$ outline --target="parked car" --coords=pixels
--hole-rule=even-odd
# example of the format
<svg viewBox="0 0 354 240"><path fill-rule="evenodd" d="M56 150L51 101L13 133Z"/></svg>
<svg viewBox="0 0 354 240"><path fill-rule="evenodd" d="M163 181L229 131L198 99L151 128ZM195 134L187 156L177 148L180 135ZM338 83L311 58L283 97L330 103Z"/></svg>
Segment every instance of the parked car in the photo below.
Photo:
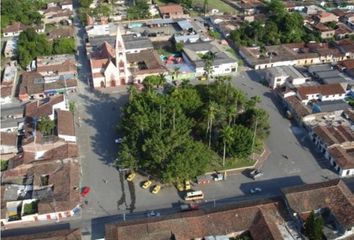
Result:
<svg viewBox="0 0 354 240"><path fill-rule="evenodd" d="M137 175L134 173L130 173L127 177L127 181L131 182L131 180L132 182L135 177Z"/></svg>
<svg viewBox="0 0 354 240"><path fill-rule="evenodd" d="M147 213L147 217L159 217L160 215L160 213L158 212L156 212L152 210L153 211L151 211Z"/></svg>
<svg viewBox="0 0 354 240"><path fill-rule="evenodd" d="M257 187L255 188L250 189L250 193L253 194L259 193L262 192L262 189Z"/></svg>
<svg viewBox="0 0 354 240"><path fill-rule="evenodd" d="M224 178L223 174L219 173L217 175L216 173L213 177L213 180L216 181L220 181L224 180Z"/></svg>
<svg viewBox="0 0 354 240"><path fill-rule="evenodd" d="M182 183L178 183L176 186L177 190L181 192L182 191L184 191L184 187Z"/></svg>
<svg viewBox="0 0 354 240"><path fill-rule="evenodd" d="M191 189L191 184L189 180L186 180L185 183L185 190L187 191Z"/></svg>
<svg viewBox="0 0 354 240"><path fill-rule="evenodd" d="M254 179L254 180L262 176L263 176L263 174L260 170L254 169L250 172L250 177Z"/></svg>
<svg viewBox="0 0 354 240"><path fill-rule="evenodd" d="M187 211L191 211L200 209L198 208L200 207L196 204L190 203L192 204L182 204L180 207L180 209L182 212Z"/></svg>
<svg viewBox="0 0 354 240"><path fill-rule="evenodd" d="M118 144L122 143L123 142L123 138L117 138L116 140L115 138L115 143Z"/></svg>
<svg viewBox="0 0 354 240"><path fill-rule="evenodd" d="M152 190L152 193L155 194L156 194L160 191L161 187L160 185L155 185Z"/></svg>
<svg viewBox="0 0 354 240"><path fill-rule="evenodd" d="M153 183L149 180L146 180L143 184L142 188L143 187L145 189L146 189Z"/></svg>

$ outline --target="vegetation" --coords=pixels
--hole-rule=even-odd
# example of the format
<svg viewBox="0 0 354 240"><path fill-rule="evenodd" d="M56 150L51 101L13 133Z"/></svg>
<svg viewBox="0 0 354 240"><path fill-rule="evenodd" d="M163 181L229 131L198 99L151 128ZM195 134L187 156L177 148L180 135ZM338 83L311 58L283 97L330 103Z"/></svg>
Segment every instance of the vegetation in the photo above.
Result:
<svg viewBox="0 0 354 240"><path fill-rule="evenodd" d="M186 8L191 8L192 6L193 0L157 0L156 2L160 4L167 4L172 2L175 3L180 4Z"/></svg>
<svg viewBox="0 0 354 240"><path fill-rule="evenodd" d="M3 171L7 170L8 166L8 160L0 160L0 170Z"/></svg>
<svg viewBox="0 0 354 240"><path fill-rule="evenodd" d="M210 36L216 39L221 39L221 34L219 32L215 31L213 31L209 30L208 32Z"/></svg>
<svg viewBox="0 0 354 240"><path fill-rule="evenodd" d="M315 215L313 211L312 211L306 221L304 226L305 234L308 238L310 240L322 240L322 233L324 222L321 216L317 217Z"/></svg>
<svg viewBox="0 0 354 240"><path fill-rule="evenodd" d="M163 84L162 77L155 76L144 79L145 89L139 93L134 87L130 87L130 102L124 107L122 120L118 126L118 130L124 137L124 141L120 147L118 153L121 164L132 169L142 169L168 183L190 179L205 172L211 165L218 166L223 164L227 166L235 159L246 159L253 149L254 142L263 141L269 132L268 117L266 112L256 107L259 99L255 98L247 99L244 93L232 86L228 77L219 78L212 84L194 86L185 81L177 87L171 86L163 91L155 89Z"/></svg>
<svg viewBox="0 0 354 240"><path fill-rule="evenodd" d="M135 4L134 5L129 7L127 12L129 21L130 20L133 19L143 19L148 18L150 17L149 6L146 0L135 0Z"/></svg>
<svg viewBox="0 0 354 240"><path fill-rule="evenodd" d="M179 52L183 50L184 46L184 43L183 42L179 42L175 44L175 50Z"/></svg>
<svg viewBox="0 0 354 240"><path fill-rule="evenodd" d="M232 7L221 0L209 0L206 5L207 5L207 9L205 10L209 11L213 9L217 9L221 12L223 13L227 13L232 14L236 12L236 10ZM204 13L204 10L205 0L193 0L192 4L193 8L197 8L201 10L197 11L200 13Z"/></svg>
<svg viewBox="0 0 354 240"><path fill-rule="evenodd" d="M75 42L74 38L62 38L55 40L52 42L48 41L46 36L43 34L39 34L34 31L35 30L31 28L24 31L20 33L19 39L18 46L19 44L18 53L18 60L21 66L24 68L35 58L38 56L48 55L55 54L71 54L75 52Z"/></svg>
<svg viewBox="0 0 354 240"><path fill-rule="evenodd" d="M38 212L38 203L37 201L33 201L33 202L26 204L24 204L24 215L28 215L33 214Z"/></svg>
<svg viewBox="0 0 354 240"><path fill-rule="evenodd" d="M52 134L55 127L55 125L54 121L50 120L50 118L48 117L41 117L38 124L38 129L41 133L45 135L49 135Z"/></svg>
<svg viewBox="0 0 354 240"><path fill-rule="evenodd" d="M3 0L1 4L1 29L3 29L12 22L17 21L22 23L26 25L36 24L40 24L42 17L38 10L44 6L44 2L40 0L34 0L30 1L26 0L15 0L17 1L9 0Z"/></svg>
<svg viewBox="0 0 354 240"><path fill-rule="evenodd" d="M69 111L73 113L74 113L76 109L76 105L75 101L69 101Z"/></svg>
<svg viewBox="0 0 354 240"><path fill-rule="evenodd" d="M231 39L238 45L244 45L249 46L256 45L260 46L269 45L274 45L284 43L300 42L304 40L309 41L314 37L308 36L303 27L303 18L298 12L287 12L282 1L278 0L272 0L266 5L268 16L268 18L265 23L259 21L255 21L250 23L246 22L241 25L240 28L231 32Z"/></svg>

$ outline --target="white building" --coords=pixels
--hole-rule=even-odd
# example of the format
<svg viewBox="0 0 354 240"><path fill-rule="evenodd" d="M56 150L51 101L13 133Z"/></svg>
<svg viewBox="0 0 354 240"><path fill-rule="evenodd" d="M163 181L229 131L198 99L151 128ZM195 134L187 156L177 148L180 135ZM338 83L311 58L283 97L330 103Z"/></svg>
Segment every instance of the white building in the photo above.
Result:
<svg viewBox="0 0 354 240"><path fill-rule="evenodd" d="M212 68L212 75L216 76L219 75L229 74L237 71L238 64L237 60L233 59L227 55L210 42L204 42L200 43L193 43L185 44L183 50L182 55L185 63L193 66L196 74L196 76L202 76L205 72L204 68L205 64L202 58L202 56L210 52L214 54L214 58Z"/></svg>
<svg viewBox="0 0 354 240"><path fill-rule="evenodd" d="M327 84L311 86L302 86L297 88L297 97L300 99L303 104L307 104L311 101L325 101L342 100L345 98L346 92L342 85L338 83L334 84Z"/></svg>
<svg viewBox="0 0 354 240"><path fill-rule="evenodd" d="M308 78L304 77L301 73L292 66L281 66L279 67L275 67L266 69L265 72L265 78L268 82L270 87L274 89L278 87L282 87L286 85L287 83L293 85L300 85L305 83Z"/></svg>

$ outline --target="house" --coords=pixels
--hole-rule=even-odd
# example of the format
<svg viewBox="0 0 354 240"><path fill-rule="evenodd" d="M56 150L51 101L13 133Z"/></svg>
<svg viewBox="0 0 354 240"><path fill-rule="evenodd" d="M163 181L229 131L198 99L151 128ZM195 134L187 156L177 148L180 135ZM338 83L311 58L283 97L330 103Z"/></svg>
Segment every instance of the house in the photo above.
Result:
<svg viewBox="0 0 354 240"><path fill-rule="evenodd" d="M20 104L16 103L10 103L12 104L8 104L1 106L1 121L0 128L1 126L0 132L13 132L17 133L18 130L22 129L24 120L23 113L24 115L24 106Z"/></svg>
<svg viewBox="0 0 354 240"><path fill-rule="evenodd" d="M167 218L159 218L134 221L124 223L110 223L105 226L105 240L113 240L152 239L224 239L235 238L243 234L249 235L249 239L287 239L291 240L295 239L288 230L282 227L288 217L283 210L285 208L280 201L266 201L235 205L218 209L212 212L200 211L194 211L176 214L172 215Z"/></svg>
<svg viewBox="0 0 354 240"><path fill-rule="evenodd" d="M338 22L338 16L337 16L334 14L330 12L323 11L319 11L318 13L314 15L314 18L317 22L322 23L334 22Z"/></svg>
<svg viewBox="0 0 354 240"><path fill-rule="evenodd" d="M324 227L323 232L327 239L349 239L354 234L354 208L353 195L349 189L342 180L336 179L325 182L316 183L282 189L282 192L286 202L286 205L291 214L298 220L298 224L302 226L304 222L312 211L317 215L321 215L324 221Z"/></svg>
<svg viewBox="0 0 354 240"><path fill-rule="evenodd" d="M328 149L328 151L329 159L332 165L337 171L340 176L343 177L353 176L354 174L354 146L345 148L341 146L334 146Z"/></svg>
<svg viewBox="0 0 354 240"><path fill-rule="evenodd" d="M70 27L66 27L56 28L54 29L48 33L48 37L51 41L52 40L60 38L69 38L74 37L74 28L69 26Z"/></svg>
<svg viewBox="0 0 354 240"><path fill-rule="evenodd" d="M310 86L301 86L297 88L296 93L297 91L297 96L301 101L302 103L306 104L311 101L315 100L316 101L328 101L339 100L343 100L345 97L346 92L342 85L338 83L334 84L329 84Z"/></svg>
<svg viewBox="0 0 354 240"><path fill-rule="evenodd" d="M46 76L41 74L37 72L26 72L21 75L21 81L19 87L19 96L18 96L21 101L36 100L45 98L49 96L53 96L57 94L61 94L65 92L72 92L76 91L77 83L76 76L68 74L62 75L58 75Z"/></svg>
<svg viewBox="0 0 354 240"><path fill-rule="evenodd" d="M351 107L350 106L350 105L343 100L335 100L331 101L321 101L312 103L312 112L315 113L320 113L318 112L326 113L330 113L335 115L336 116L340 116L343 112L345 110Z"/></svg>
<svg viewBox="0 0 354 240"><path fill-rule="evenodd" d="M278 66L301 65L308 65L324 63L330 63L334 61L340 61L349 58L353 58L352 53L354 50L352 47L353 41L349 41L345 43L338 43L334 46L327 43L297 43L267 46L265 47L265 51L263 51L258 47L245 47L243 46L239 48L239 53L249 66L255 69L261 69Z"/></svg>
<svg viewBox="0 0 354 240"><path fill-rule="evenodd" d="M49 119L54 120L55 118L55 111L58 110L68 110L68 107L66 103L65 95L61 94L55 96L46 98L46 99L30 102L25 105L25 112L24 114L26 118L39 119L42 117L49 117Z"/></svg>
<svg viewBox="0 0 354 240"><path fill-rule="evenodd" d="M127 53L126 56L128 65L128 69L130 73L129 82L131 82L142 83L145 77L153 75L166 74L167 70L163 65L156 52L152 49L147 49L149 50L143 50L137 53Z"/></svg>
<svg viewBox="0 0 354 240"><path fill-rule="evenodd" d="M6 41L5 45L4 54L6 58L10 58L15 57L17 53L18 41L18 37L14 37Z"/></svg>
<svg viewBox="0 0 354 240"><path fill-rule="evenodd" d="M169 4L165 5L158 6L160 14L162 18L181 18L185 17L182 6L178 4Z"/></svg>
<svg viewBox="0 0 354 240"><path fill-rule="evenodd" d="M354 134L350 127L343 125L337 126L317 126L312 129L309 134L316 147L322 152L327 160L329 160L332 165L336 170L340 176L346 176L354 174L352 167L352 160L346 161L349 159L353 159L352 150L354 143ZM335 148L339 146L341 148Z"/></svg>
<svg viewBox="0 0 354 240"><path fill-rule="evenodd" d="M72 78L76 78L77 74L77 69L76 64L75 55L69 54L61 54L59 55L45 56L41 56L37 57L36 62L36 72L41 74L44 76L67 75L71 75Z"/></svg>
<svg viewBox="0 0 354 240"><path fill-rule="evenodd" d="M346 24L352 29L354 29L354 16L353 12L349 12L345 14L342 18L343 19L342 21Z"/></svg>
<svg viewBox="0 0 354 240"><path fill-rule="evenodd" d="M44 11L41 11L43 15L43 20L45 24L56 24L61 22L65 22L69 24L71 24L71 19L73 15L72 9L71 11L70 8L62 8L58 5L45 9Z"/></svg>
<svg viewBox="0 0 354 240"><path fill-rule="evenodd" d="M13 132L0 132L0 151L1 159L5 158L7 157L3 155L13 155L17 153L18 151L18 137L17 133Z"/></svg>
<svg viewBox="0 0 354 240"><path fill-rule="evenodd" d="M291 95L289 96L284 97L284 103L286 107L288 118L294 118L301 126L303 123L303 118L311 114L311 111L308 106L304 105L295 95Z"/></svg>
<svg viewBox="0 0 354 240"><path fill-rule="evenodd" d="M61 9L67 9L71 11L73 11L73 5L72 0L64 0L60 2L59 1L59 6L60 4Z"/></svg>
<svg viewBox="0 0 354 240"><path fill-rule="evenodd" d="M191 43L185 44L183 50L182 55L185 63L193 66L196 76L201 76L205 73L204 68L204 62L202 56L210 52L214 53L214 57L212 69L212 75L216 76L219 75L228 74L232 72L236 72L238 65L236 60L230 57L225 53L221 50L216 47L212 42L199 42L195 43Z"/></svg>
<svg viewBox="0 0 354 240"><path fill-rule="evenodd" d="M65 140L67 142L76 142L75 128L74 123L74 118L72 112L65 110L56 109L57 119L57 127L58 137Z"/></svg>
<svg viewBox="0 0 354 240"><path fill-rule="evenodd" d="M64 159L54 159L50 161L42 161L35 164L23 164L7 170L2 174L1 197L1 222L2 226L14 223L30 222L37 223L42 221L55 220L59 221L74 216L76 212L81 210L78 207L80 200L80 167L77 159L68 158ZM29 203L34 206L32 211L28 211L26 207Z"/></svg>
<svg viewBox="0 0 354 240"><path fill-rule="evenodd" d="M268 82L269 86L274 89L278 87L282 87L283 86L287 83L294 85L300 85L305 83L308 78L304 77L301 73L292 66L282 66L278 67L275 67L264 70L265 74L264 73L265 78Z"/></svg>
<svg viewBox="0 0 354 240"><path fill-rule="evenodd" d="M7 26L3 31L3 36L6 37L10 37L19 36L20 33L28 28L29 27L19 22L13 22L12 24Z"/></svg>
<svg viewBox="0 0 354 240"><path fill-rule="evenodd" d="M335 30L335 35L336 39L343 39L350 36L354 34L354 32L351 28L346 25L342 23L338 23L337 26L337 28Z"/></svg>
<svg viewBox="0 0 354 240"><path fill-rule="evenodd" d="M19 36L21 32L29 28L33 28L37 33L44 33L45 27L44 29L44 25L38 26L28 26L23 24L19 22L13 22L12 24L6 27L3 31L3 36L6 37L10 37Z"/></svg>
<svg viewBox="0 0 354 240"><path fill-rule="evenodd" d="M144 50L153 49L153 47L152 43L148 37L139 37L133 34L128 34L126 35L122 35L125 51L126 54L133 53L137 53Z"/></svg>
<svg viewBox="0 0 354 240"><path fill-rule="evenodd" d="M334 37L335 33L335 30L330 28L323 23L321 22L320 22L313 26L314 30L317 31L322 39L325 39Z"/></svg>
<svg viewBox="0 0 354 240"><path fill-rule="evenodd" d="M5 68L2 77L1 86L0 84L1 91L0 104L4 104L11 103L12 101L12 97L14 96L15 90L17 83L17 66L16 61L13 61L5 65Z"/></svg>

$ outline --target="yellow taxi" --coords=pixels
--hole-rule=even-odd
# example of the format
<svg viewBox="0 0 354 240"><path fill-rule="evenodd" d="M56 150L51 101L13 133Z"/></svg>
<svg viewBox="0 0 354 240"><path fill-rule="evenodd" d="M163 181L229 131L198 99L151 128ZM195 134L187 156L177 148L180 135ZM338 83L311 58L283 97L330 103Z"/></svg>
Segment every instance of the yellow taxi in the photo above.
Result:
<svg viewBox="0 0 354 240"><path fill-rule="evenodd" d="M131 180L132 182L135 177L137 175L134 173L130 173L127 177L127 181L131 182Z"/></svg>
<svg viewBox="0 0 354 240"><path fill-rule="evenodd" d="M189 180L186 180L185 183L185 190L187 191L191 189L191 184Z"/></svg>
<svg viewBox="0 0 354 240"><path fill-rule="evenodd" d="M156 194L160 191L161 187L160 185L155 185L152 190L152 193L155 194Z"/></svg>
<svg viewBox="0 0 354 240"><path fill-rule="evenodd" d="M147 180L143 183L142 187L145 189L146 189L153 183L149 180Z"/></svg>
<svg viewBox="0 0 354 240"><path fill-rule="evenodd" d="M182 191L184 191L184 187L182 183L178 183L176 187L177 187L177 190L181 192Z"/></svg>

